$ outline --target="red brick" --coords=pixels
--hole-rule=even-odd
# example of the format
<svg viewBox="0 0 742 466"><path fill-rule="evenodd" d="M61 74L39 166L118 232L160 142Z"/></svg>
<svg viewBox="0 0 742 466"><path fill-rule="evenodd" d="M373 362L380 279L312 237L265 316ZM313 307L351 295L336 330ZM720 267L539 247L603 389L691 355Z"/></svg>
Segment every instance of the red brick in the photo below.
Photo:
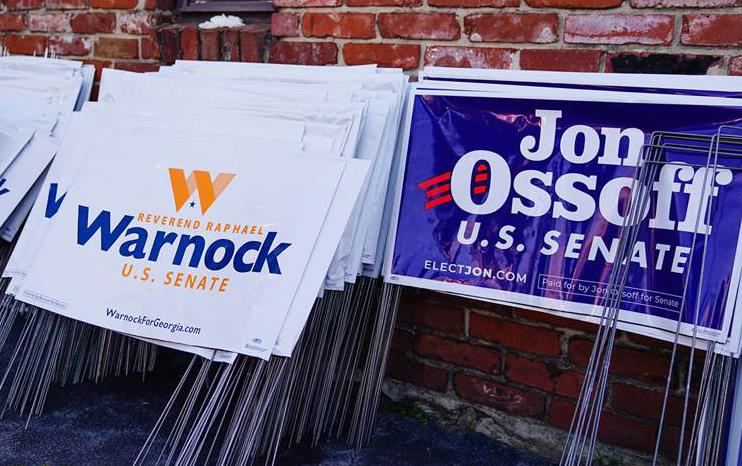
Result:
<svg viewBox="0 0 742 466"><path fill-rule="evenodd" d="M566 371L560 373L557 377L555 387L555 393L562 396L572 398L578 398L580 393L584 377L582 373L575 371Z"/></svg>
<svg viewBox="0 0 742 466"><path fill-rule="evenodd" d="M369 13L306 13L302 16L301 27L304 36L311 37L366 38L371 38L375 37L374 15Z"/></svg>
<svg viewBox="0 0 742 466"><path fill-rule="evenodd" d="M564 41L570 43L607 44L633 44L656 45L669 45L672 41L674 22L674 17L670 15L658 14L590 14L586 15L568 15L565 21Z"/></svg>
<svg viewBox="0 0 742 466"><path fill-rule="evenodd" d="M398 321L405 324L424 327L433 328L448 333L459 335L463 334L464 328L464 309L427 303L422 301L403 300L398 312Z"/></svg>
<svg viewBox="0 0 742 466"><path fill-rule="evenodd" d="M493 341L508 347L532 353L550 356L555 356L561 354L560 339L560 334L553 330L492 318L476 312L472 312L469 319L470 329L469 335L489 341Z"/></svg>
<svg viewBox="0 0 742 466"><path fill-rule="evenodd" d="M116 18L114 14L110 13L78 13L73 15L70 20L70 24L73 32L80 33L109 33L114 32L116 25Z"/></svg>
<svg viewBox="0 0 742 466"><path fill-rule="evenodd" d="M738 0L631 0L631 6L634 8L706 8L731 7L738 5Z"/></svg>
<svg viewBox="0 0 742 466"><path fill-rule="evenodd" d="M47 43L47 37L40 35L11 35L6 37L5 41L5 45L11 54L30 55L42 55L46 49Z"/></svg>
<svg viewBox="0 0 742 466"><path fill-rule="evenodd" d="M379 13L377 21L380 35L385 38L423 39L442 40L455 40L460 37L461 31L455 14L450 13Z"/></svg>
<svg viewBox="0 0 742 466"><path fill-rule="evenodd" d="M428 334L420 333L415 342L415 350L418 355L431 359L437 359L441 361L478 370L489 373L498 373L500 369L500 365L501 357L500 352L496 349L450 339Z"/></svg>
<svg viewBox="0 0 742 466"><path fill-rule="evenodd" d="M153 30L149 35L141 38L140 43L141 54L141 58L145 60L159 60L160 57L159 52L159 44L157 40L157 33Z"/></svg>
<svg viewBox="0 0 742 466"><path fill-rule="evenodd" d="M38 9L42 8L44 4L44 0L7 0L7 6L8 10L27 10Z"/></svg>
<svg viewBox="0 0 742 466"><path fill-rule="evenodd" d="M33 31L50 32L66 32L70 31L70 15L67 13L43 13L39 14L29 14L29 29Z"/></svg>
<svg viewBox="0 0 742 466"><path fill-rule="evenodd" d="M180 36L180 47L183 60L197 60L199 56L199 30L195 27L189 27L182 30Z"/></svg>
<svg viewBox="0 0 742 466"><path fill-rule="evenodd" d="M0 14L0 31L22 31L26 26L26 18L24 14Z"/></svg>
<svg viewBox="0 0 742 466"><path fill-rule="evenodd" d="M160 31L159 36L160 39L157 48L160 56L160 60L165 64L173 64L176 60L178 58L180 46L178 34L178 31L172 28L166 28Z"/></svg>
<svg viewBox="0 0 742 466"><path fill-rule="evenodd" d="M232 61L236 62L240 61L240 51L239 46L240 40L239 31L228 30L226 31L222 31L221 36L221 58L225 61Z"/></svg>
<svg viewBox="0 0 742 466"><path fill-rule="evenodd" d="M454 67L507 69L511 67L514 51L511 49L505 49L478 47L438 46L428 46L425 52L425 63L430 65Z"/></svg>
<svg viewBox="0 0 742 466"><path fill-rule="evenodd" d="M623 2L623 0L526 0L527 4L532 7L563 8L599 9L610 8L620 6Z"/></svg>
<svg viewBox="0 0 742 466"><path fill-rule="evenodd" d="M58 9L62 10L67 9L87 9L89 6L89 0L46 0L46 5L47 9Z"/></svg>
<svg viewBox="0 0 742 466"><path fill-rule="evenodd" d="M392 44L351 43L343 45L343 54L346 64L351 65L358 65L375 63L381 66L386 67L409 69L417 68L419 64L420 46L411 44Z"/></svg>
<svg viewBox="0 0 742 466"><path fill-rule="evenodd" d="M114 66L112 62L108 60L90 59L83 59L83 63L95 66L95 74L94 81L100 81L102 76L102 69L107 68Z"/></svg>
<svg viewBox="0 0 742 466"><path fill-rule="evenodd" d="M271 46L270 62L275 63L303 64L312 65L324 65L337 63L338 53L337 44L328 42L289 42L281 41L279 42L274 42Z"/></svg>
<svg viewBox="0 0 742 466"><path fill-rule="evenodd" d="M392 336L391 346L390 351L395 352L403 353L412 348L413 342L413 335L412 333L402 329L395 329Z"/></svg>
<svg viewBox="0 0 742 466"><path fill-rule="evenodd" d="M200 59L210 61L219 61L221 58L219 38L219 31L215 30L204 30L199 32L200 36Z"/></svg>
<svg viewBox="0 0 742 466"><path fill-rule="evenodd" d="M688 45L721 46L742 46L742 14L699 14L697 15L683 15L683 21L681 39L682 43Z"/></svg>
<svg viewBox="0 0 742 466"><path fill-rule="evenodd" d="M275 0L274 5L279 8L298 8L321 7L336 7L342 5L342 0Z"/></svg>
<svg viewBox="0 0 742 466"><path fill-rule="evenodd" d="M448 384L448 374L445 370L417 362L395 353L390 355L389 361L387 367L387 375L392 378L410 383L437 391L445 392Z"/></svg>
<svg viewBox="0 0 742 466"><path fill-rule="evenodd" d="M240 33L240 40L241 62L263 62L263 57L264 45L266 41L266 34L262 32L242 31Z"/></svg>
<svg viewBox="0 0 742 466"><path fill-rule="evenodd" d="M67 35L62 35L60 36L51 36L49 39L49 49L57 54L61 56L84 56L89 55L92 50L92 42L91 38L85 36Z"/></svg>
<svg viewBox="0 0 742 466"><path fill-rule="evenodd" d="M139 51L138 39L126 38L122 38L100 37L96 42L94 51L96 56L103 58L138 59Z"/></svg>
<svg viewBox="0 0 742 466"><path fill-rule="evenodd" d="M729 68L729 75L742 75L742 56L737 56L730 59Z"/></svg>
<svg viewBox="0 0 742 466"><path fill-rule="evenodd" d="M614 383L612 388L611 405L614 409L640 417L655 421L658 421L661 415L664 396L664 392L644 389L639 387L620 383ZM684 398L670 397L666 411L666 422L671 425L680 426L682 421L682 416L684 405ZM691 399L689 402L689 415L692 420L696 406L695 401Z"/></svg>
<svg viewBox="0 0 742 466"><path fill-rule="evenodd" d="M587 72L595 72L599 71L601 51L593 50L557 50L532 49L520 51L520 68L526 70L564 71ZM593 332L597 329L596 325L572 319L564 318L550 314L523 310L517 310L518 314L533 320L537 320L550 323L556 326L568 328L578 328L586 331Z"/></svg>
<svg viewBox="0 0 742 466"><path fill-rule="evenodd" d="M510 354L506 358L505 362L506 372L506 377L512 381L551 392L555 392L555 382L554 378L557 370L545 362L524 358Z"/></svg>
<svg viewBox="0 0 742 466"><path fill-rule="evenodd" d="M464 374L456 374L454 381L455 389L458 396L473 402L497 408L511 414L535 417L540 417L544 414L545 399L543 395L522 390L506 385L481 379Z"/></svg>
<svg viewBox="0 0 742 466"><path fill-rule="evenodd" d="M151 33L155 18L152 13L140 11L138 12L119 12L117 15L117 22L122 33L134 35L145 35Z"/></svg>
<svg viewBox="0 0 742 466"><path fill-rule="evenodd" d="M502 8L505 7L515 7L519 6L519 0L428 0L429 6L444 7L475 8L486 7Z"/></svg>
<svg viewBox="0 0 742 466"><path fill-rule="evenodd" d="M616 347L613 351L611 362L610 372L645 382L661 385L665 383L669 366L669 358L664 355L658 355L644 351L620 347ZM593 341L578 339L570 342L568 351L570 360L579 366L586 367L593 347Z"/></svg>
<svg viewBox="0 0 742 466"><path fill-rule="evenodd" d="M114 68L127 71L143 73L144 72L154 72L158 71L160 66L159 63L152 63L136 61L137 62L116 62Z"/></svg>
<svg viewBox="0 0 742 466"><path fill-rule="evenodd" d="M548 418L549 424L567 431L570 427L576 406L574 402L568 402L560 400L552 399L549 409Z"/></svg>
<svg viewBox="0 0 742 466"><path fill-rule="evenodd" d="M295 37L299 35L299 15L291 13L273 13L271 17L271 35L278 37Z"/></svg>
<svg viewBox="0 0 742 466"><path fill-rule="evenodd" d="M346 0L346 4L352 7L375 6L385 6L408 7L422 6L422 0Z"/></svg>
<svg viewBox="0 0 742 466"><path fill-rule="evenodd" d="M91 5L93 8L104 9L132 9L136 8L138 4L138 0L91 0Z"/></svg>
<svg viewBox="0 0 742 466"><path fill-rule="evenodd" d="M558 38L558 16L554 14L526 14L504 13L500 14L480 13L469 15L464 18L465 31L472 42L523 42L546 43L555 42Z"/></svg>

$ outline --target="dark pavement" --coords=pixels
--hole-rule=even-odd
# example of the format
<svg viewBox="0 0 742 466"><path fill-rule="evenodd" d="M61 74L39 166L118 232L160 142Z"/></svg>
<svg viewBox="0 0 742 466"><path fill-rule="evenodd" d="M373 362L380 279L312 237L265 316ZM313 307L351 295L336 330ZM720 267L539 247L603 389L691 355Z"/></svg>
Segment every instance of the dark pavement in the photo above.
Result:
<svg viewBox="0 0 742 466"><path fill-rule="evenodd" d="M115 466L131 464L178 378L178 368L157 371L144 382L136 377L124 377L108 380L98 385L90 384L54 389L50 395L44 416L31 419L28 429L24 430L26 420L10 415L0 421L0 465L27 466ZM371 445L360 452L339 443L322 445L316 448L300 448L282 455L279 464L287 466L310 465L340 466L401 465L474 465L545 466L549 463L477 434L440 427L433 421L397 405L388 404L381 413Z"/></svg>

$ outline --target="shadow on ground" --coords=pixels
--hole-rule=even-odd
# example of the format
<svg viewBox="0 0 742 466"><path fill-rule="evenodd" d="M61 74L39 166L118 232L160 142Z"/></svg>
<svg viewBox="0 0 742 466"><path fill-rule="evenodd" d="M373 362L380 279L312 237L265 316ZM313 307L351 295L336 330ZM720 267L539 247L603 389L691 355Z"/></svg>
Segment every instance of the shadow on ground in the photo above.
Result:
<svg viewBox="0 0 742 466"><path fill-rule="evenodd" d="M44 416L32 419L24 429L27 420L8 415L0 421L0 465L18 466L115 466L131 464L178 379L178 367L174 366L142 381L136 377L115 378L98 385L90 384L54 389L48 400ZM381 413L371 444L365 450L357 451L339 442L320 445L315 448L301 448L282 454L278 463L285 466L314 465L332 466L411 465L468 465L545 466L549 463L475 433L451 430L392 409L385 408Z"/></svg>

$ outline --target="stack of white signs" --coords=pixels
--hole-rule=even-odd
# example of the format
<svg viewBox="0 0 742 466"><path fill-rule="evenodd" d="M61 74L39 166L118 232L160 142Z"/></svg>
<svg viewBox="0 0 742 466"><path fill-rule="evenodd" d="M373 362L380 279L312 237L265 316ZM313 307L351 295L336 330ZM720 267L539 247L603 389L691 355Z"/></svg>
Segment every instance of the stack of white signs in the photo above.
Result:
<svg viewBox="0 0 742 466"><path fill-rule="evenodd" d="M338 290L365 271L378 272L382 216L406 82L402 72L378 72L374 67L322 68L220 63L180 62L153 75L105 70L98 103L89 103L71 118L65 138L4 275L12 279L9 291L20 301L80 321L227 362L239 354L268 359L271 355L290 356L316 299L325 289Z"/></svg>
<svg viewBox="0 0 742 466"><path fill-rule="evenodd" d="M0 228L0 238L9 241L13 240L26 217L40 188L42 175L53 157L65 128L67 115L89 98L93 80L93 68L77 62L39 58L7 56L0 58L0 145Z"/></svg>
<svg viewBox="0 0 742 466"><path fill-rule="evenodd" d="M742 133L742 78L721 76L646 76L452 69L428 67L411 93L394 217L385 275L387 281L516 305L598 323L611 291L607 286L620 239L631 183L648 143L662 156L628 267L629 275L622 293L618 328L659 338L691 345L695 338L714 343L716 351L739 356L741 319L735 318L742 267L740 168L735 148L723 148L724 140L736 147ZM723 142L715 168L709 149L718 139Z"/></svg>

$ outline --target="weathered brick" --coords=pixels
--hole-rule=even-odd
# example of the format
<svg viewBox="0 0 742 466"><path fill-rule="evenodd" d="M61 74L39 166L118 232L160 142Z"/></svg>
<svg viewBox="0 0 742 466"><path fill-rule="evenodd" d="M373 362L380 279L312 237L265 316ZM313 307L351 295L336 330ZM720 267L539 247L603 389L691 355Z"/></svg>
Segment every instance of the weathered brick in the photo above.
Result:
<svg viewBox="0 0 742 466"><path fill-rule="evenodd" d="M23 14L14 14L0 14L0 31L8 32L21 31L26 28L26 16Z"/></svg>
<svg viewBox="0 0 742 466"><path fill-rule="evenodd" d="M422 0L346 0L346 5L353 7L376 6L409 7L422 6Z"/></svg>
<svg viewBox="0 0 742 466"><path fill-rule="evenodd" d="M76 9L84 9L88 8L90 4L88 0L46 0L46 5L47 9L57 10Z"/></svg>
<svg viewBox="0 0 742 466"><path fill-rule="evenodd" d="M137 35L145 35L150 33L154 24L155 18L152 13L141 11L136 12L119 12L117 15L117 20L120 31L126 34Z"/></svg>
<svg viewBox="0 0 742 466"><path fill-rule="evenodd" d="M204 30L200 32L200 59L210 61L219 61L221 58L219 36L219 31L215 30Z"/></svg>
<svg viewBox="0 0 742 466"><path fill-rule="evenodd" d="M395 379L415 384L416 385L442 392L446 391L448 383L448 374L445 370L417 362L402 355L395 353L390 355L387 367L387 375Z"/></svg>
<svg viewBox="0 0 742 466"><path fill-rule="evenodd" d="M8 35L5 40L5 46L7 47L11 54L30 55L42 55L47 45L47 37L42 35Z"/></svg>
<svg viewBox="0 0 742 466"><path fill-rule="evenodd" d="M143 73L144 72L154 72L158 71L160 66L159 63L143 62L139 61L131 62L119 62L121 61L115 63L115 68L126 71Z"/></svg>
<svg viewBox="0 0 742 466"><path fill-rule="evenodd" d="M159 32L160 44L158 48L161 61L165 64L173 64L178 57L180 47L179 46L178 30L171 28L165 28Z"/></svg>
<svg viewBox="0 0 742 466"><path fill-rule="evenodd" d="M267 33L264 31L240 31L240 58L242 62L262 62Z"/></svg>
<svg viewBox="0 0 742 466"><path fill-rule="evenodd" d="M558 16L554 14L526 14L504 13L500 14L486 13L479 13L465 16L464 23L465 31L472 42L522 42L545 43L555 42L558 37Z"/></svg>
<svg viewBox="0 0 742 466"><path fill-rule="evenodd" d="M7 9L12 11L15 10L33 10L42 8L44 4L44 0L7 0Z"/></svg>
<svg viewBox="0 0 742 466"><path fill-rule="evenodd" d="M351 65L371 64L375 63L381 66L408 69L417 68L419 64L420 46L411 44L387 44L365 43L348 43L343 46L343 54L346 64Z"/></svg>
<svg viewBox="0 0 742 466"><path fill-rule="evenodd" d="M475 8L486 7L498 8L511 7L515 7L519 6L519 0L428 0L429 6L442 7Z"/></svg>
<svg viewBox="0 0 742 466"><path fill-rule="evenodd" d="M630 3L633 8L708 8L731 7L736 6L739 2L736 0L631 0Z"/></svg>
<svg viewBox="0 0 742 466"><path fill-rule="evenodd" d="M722 56L700 55L680 55L656 53L639 53L623 52L609 55L606 61L606 72L633 73L641 73L650 74L654 73L669 74L686 74L698 75L707 74L711 67L719 65L722 60ZM645 344L649 340L655 340L649 345L655 347L662 346L667 348L668 344L652 338L639 335L630 335L632 340Z"/></svg>
<svg viewBox="0 0 742 466"><path fill-rule="evenodd" d="M470 328L469 332L471 336L498 343L508 347L532 353L553 356L559 355L561 351L559 333L553 330L492 318L476 312L471 312L469 319Z"/></svg>
<svg viewBox="0 0 742 466"><path fill-rule="evenodd" d="M444 306L434 304L421 301L403 300L398 311L398 321L405 324L433 328L448 333L460 335L464 330L464 310L460 308Z"/></svg>
<svg viewBox="0 0 742 466"><path fill-rule="evenodd" d="M116 25L116 16L111 13L77 13L72 16L70 20L70 24L73 32L80 33L109 33L114 32Z"/></svg>
<svg viewBox="0 0 742 466"><path fill-rule="evenodd" d="M526 70L562 71L583 72L595 72L599 71L602 52L597 50L558 50L536 49L527 49L520 52L520 68ZM593 333L597 327L592 324L565 318L546 313L523 310L519 310L515 313L529 319L541 321L560 327L577 328Z"/></svg>
<svg viewBox="0 0 742 466"><path fill-rule="evenodd" d="M70 19L70 15L67 13L40 13L36 14L30 14L28 19L29 25L29 29L33 31L46 32L67 32L71 30Z"/></svg>
<svg viewBox="0 0 742 466"><path fill-rule="evenodd" d="M299 36L299 15L292 13L285 13L280 12L276 13L273 13L271 17L271 35L278 37L292 37Z"/></svg>
<svg viewBox="0 0 742 466"><path fill-rule="evenodd" d="M328 37L351 38L372 38L375 36L374 15L369 13L306 13L302 16L301 23L302 34L307 37Z"/></svg>
<svg viewBox="0 0 742 466"><path fill-rule="evenodd" d="M611 406L615 409L639 417L655 421L660 420L664 396L663 392L655 390L649 390L636 386L620 383L614 383L612 387L611 398ZM684 399L671 396L668 401L665 417L667 423L671 425L680 426L682 421L682 416L684 404ZM691 399L689 402L689 416L693 417L695 410L695 401Z"/></svg>
<svg viewBox="0 0 742 466"><path fill-rule="evenodd" d="M337 63L338 51L336 43L327 42L289 42L282 41L271 44L270 62L275 63L303 64L312 65L324 65Z"/></svg>
<svg viewBox="0 0 742 466"><path fill-rule="evenodd" d="M336 7L342 5L342 0L275 0L274 5L279 8L299 8L322 7Z"/></svg>
<svg viewBox="0 0 742 466"><path fill-rule="evenodd" d="M425 51L425 63L430 65L454 67L481 68L507 69L511 68L514 52L512 49L507 49L480 47L440 46L428 46Z"/></svg>
<svg viewBox="0 0 742 466"><path fill-rule="evenodd" d="M105 37L99 37L95 44L94 51L95 55L102 58L103 58L137 59L139 54L139 44L137 39L129 38Z"/></svg>
<svg viewBox="0 0 742 466"><path fill-rule="evenodd" d="M136 8L138 4L138 0L91 0L91 5L93 8L104 9L132 9Z"/></svg>
<svg viewBox="0 0 742 466"><path fill-rule="evenodd" d="M563 8L599 9L618 7L623 3L623 0L526 0L527 4L532 7Z"/></svg>
<svg viewBox="0 0 742 466"><path fill-rule="evenodd" d="M651 383L662 384L666 381L667 373L669 369L669 358L665 355L654 354L644 351L621 347L615 347L612 354L610 372L645 382ZM577 339L569 342L568 357L573 363L582 367L587 367L594 343L588 340Z"/></svg>
<svg viewBox="0 0 742 466"><path fill-rule="evenodd" d="M459 38L461 31L455 14L449 13L379 13L377 21L380 35L385 38L423 39L440 40L455 40Z"/></svg>
<svg viewBox="0 0 742 466"><path fill-rule="evenodd" d="M403 353L412 348L413 342L414 341L412 333L408 331L401 329L396 328L393 332L390 351Z"/></svg>
<svg viewBox="0 0 742 466"><path fill-rule="evenodd" d="M240 39L239 32L230 30L222 31L220 36L221 52L221 58L225 61L240 61L240 51L239 47Z"/></svg>
<svg viewBox="0 0 742 466"><path fill-rule="evenodd" d="M182 30L180 34L180 48L183 60L197 60L199 56L199 30L195 27L187 27Z"/></svg>
<svg viewBox="0 0 742 466"><path fill-rule="evenodd" d="M684 15L682 27L681 42L687 45L720 46L742 46L742 14L699 14L695 15Z"/></svg>
<svg viewBox="0 0 742 466"><path fill-rule="evenodd" d="M552 399L550 404L548 416L548 422L554 426L565 430L569 429L573 418L576 406L574 402L570 402L554 399Z"/></svg>
<svg viewBox="0 0 742 466"><path fill-rule="evenodd" d="M157 34L153 31L147 36L141 38L140 43L140 50L141 58L145 60L157 60L160 58L159 49L159 44L157 40Z"/></svg>
<svg viewBox="0 0 742 466"><path fill-rule="evenodd" d="M490 373L499 373L501 357L500 352L496 349L450 339L429 334L422 333L417 336L415 343L415 352L421 356L431 359L435 359L460 366L467 367Z"/></svg>
<svg viewBox="0 0 742 466"><path fill-rule="evenodd" d="M59 35L57 36L50 36L48 45L50 50L61 56L84 56L89 55L93 47L92 40L90 37L73 35Z"/></svg>
<svg viewBox="0 0 742 466"><path fill-rule="evenodd" d="M729 75L742 75L742 56L737 56L730 59L729 68Z"/></svg>
<svg viewBox="0 0 742 466"><path fill-rule="evenodd" d="M464 374L456 374L454 381L455 389L458 396L473 402L497 408L511 414L535 417L542 417L545 407L545 399L543 395L522 390L503 384L484 380Z"/></svg>
<svg viewBox="0 0 742 466"><path fill-rule="evenodd" d="M541 361L520 357L509 353L505 360L505 373L507 378L512 381L540 389L549 392L555 392L555 377L558 371L547 363Z"/></svg>
<svg viewBox="0 0 742 466"><path fill-rule="evenodd" d="M568 15L565 21L564 41L570 43L607 44L633 44L656 45L669 45L672 41L672 37L674 25L674 16L662 14L588 14L586 15Z"/></svg>
<svg viewBox="0 0 742 466"><path fill-rule="evenodd" d="M584 374L576 371L564 371L559 374L556 379L555 389L555 393L562 396L577 399L579 396L584 378Z"/></svg>

